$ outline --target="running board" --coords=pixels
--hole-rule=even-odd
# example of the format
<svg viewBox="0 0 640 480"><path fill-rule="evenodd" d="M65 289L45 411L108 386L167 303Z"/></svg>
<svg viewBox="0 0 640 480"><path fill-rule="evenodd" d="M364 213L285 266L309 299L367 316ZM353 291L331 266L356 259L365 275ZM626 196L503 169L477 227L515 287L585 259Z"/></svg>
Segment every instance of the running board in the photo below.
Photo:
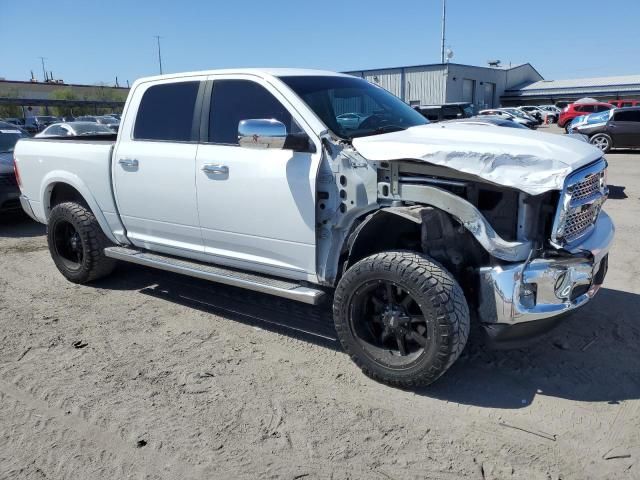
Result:
<svg viewBox="0 0 640 480"><path fill-rule="evenodd" d="M322 290L306 287L294 282L273 277L246 272L155 253L123 247L108 247L103 251L107 257L123 261L168 271L193 277L264 293L313 305L319 304L325 294Z"/></svg>

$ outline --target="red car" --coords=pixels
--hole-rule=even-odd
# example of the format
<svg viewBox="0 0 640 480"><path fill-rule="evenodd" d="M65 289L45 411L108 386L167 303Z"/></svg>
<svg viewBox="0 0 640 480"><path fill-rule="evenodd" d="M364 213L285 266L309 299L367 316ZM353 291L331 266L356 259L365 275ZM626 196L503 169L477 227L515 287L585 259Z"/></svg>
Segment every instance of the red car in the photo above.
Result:
<svg viewBox="0 0 640 480"><path fill-rule="evenodd" d="M558 120L558 127L565 128L573 118L584 115L587 115L608 110L616 107L610 103L597 102L595 103L574 103L569 105L563 109Z"/></svg>
<svg viewBox="0 0 640 480"><path fill-rule="evenodd" d="M617 108L633 107L640 106L640 100L630 99L626 99L622 100L615 100L608 102Z"/></svg>

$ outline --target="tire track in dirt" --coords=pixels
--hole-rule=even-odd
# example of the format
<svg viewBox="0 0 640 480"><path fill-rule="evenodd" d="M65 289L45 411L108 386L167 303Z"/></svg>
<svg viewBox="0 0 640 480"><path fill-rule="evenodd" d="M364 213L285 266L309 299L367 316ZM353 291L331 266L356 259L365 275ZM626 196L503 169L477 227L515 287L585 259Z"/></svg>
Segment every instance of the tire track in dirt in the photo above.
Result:
<svg viewBox="0 0 640 480"><path fill-rule="evenodd" d="M52 407L45 401L35 398L12 384L0 379L0 424L5 434L0 437L0 452L13 452L8 459L0 453L0 478L11 478L20 473L41 471L44 475L62 479L82 478L81 472L86 471L86 478L95 478L95 472L100 471L104 478L128 478L138 469L138 477L164 479L179 479L202 478L204 473L201 468L187 465L163 452L153 451L152 447L142 450L115 433L97 426L85 420L86 413ZM20 458L26 464L18 465L17 452L25 453Z"/></svg>

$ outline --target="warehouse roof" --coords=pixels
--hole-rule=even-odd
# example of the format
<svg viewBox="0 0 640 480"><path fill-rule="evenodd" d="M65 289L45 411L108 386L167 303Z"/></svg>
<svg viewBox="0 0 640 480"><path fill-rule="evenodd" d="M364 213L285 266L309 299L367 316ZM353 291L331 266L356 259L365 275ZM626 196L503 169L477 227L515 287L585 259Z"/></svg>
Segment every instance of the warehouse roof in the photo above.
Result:
<svg viewBox="0 0 640 480"><path fill-rule="evenodd" d="M597 77L588 78L559 80L544 80L506 90L505 95L529 96L533 96L546 93L551 94L578 94L583 92L606 93L613 93L635 91L640 90L640 75L629 75L625 76Z"/></svg>

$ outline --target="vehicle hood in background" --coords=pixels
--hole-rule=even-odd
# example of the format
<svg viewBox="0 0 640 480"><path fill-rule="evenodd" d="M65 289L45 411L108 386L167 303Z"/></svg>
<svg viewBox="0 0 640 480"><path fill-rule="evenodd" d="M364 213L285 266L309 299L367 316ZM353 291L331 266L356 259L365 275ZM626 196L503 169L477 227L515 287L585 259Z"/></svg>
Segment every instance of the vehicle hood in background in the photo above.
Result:
<svg viewBox="0 0 640 480"><path fill-rule="evenodd" d="M601 158L602 152L589 144L560 135L500 127L459 124L433 124L413 127L402 131L353 139L353 145L362 156L371 161L418 160L445 167L476 176L492 183L515 188L532 195L537 195L549 191L562 189L565 178L572 172Z"/></svg>
<svg viewBox="0 0 640 480"><path fill-rule="evenodd" d="M13 152L7 153L0 153L0 175L5 175L14 172L13 163Z"/></svg>

